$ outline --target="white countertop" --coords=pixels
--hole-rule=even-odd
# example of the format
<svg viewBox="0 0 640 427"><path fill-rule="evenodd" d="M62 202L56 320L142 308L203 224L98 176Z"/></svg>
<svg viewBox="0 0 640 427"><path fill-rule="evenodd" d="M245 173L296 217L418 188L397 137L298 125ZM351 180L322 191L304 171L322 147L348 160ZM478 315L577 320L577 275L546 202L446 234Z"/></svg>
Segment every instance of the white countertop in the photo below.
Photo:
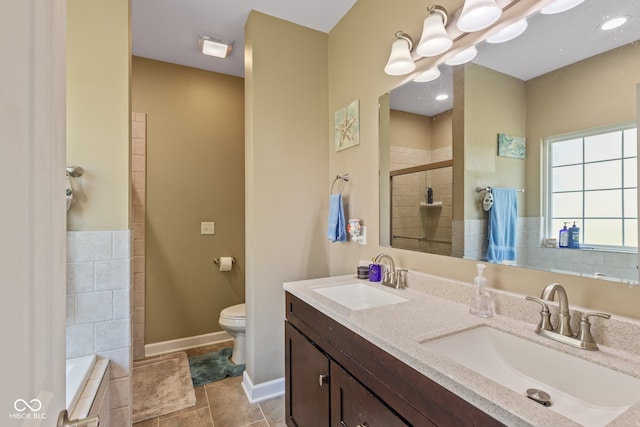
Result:
<svg viewBox="0 0 640 427"><path fill-rule="evenodd" d="M557 413L460 365L445 357L430 352L421 342L458 331L482 325L486 325L618 371L640 378L640 356L599 344L600 351L581 350L537 335L534 331L538 318L539 306L524 301L523 296L489 289L497 298L497 313L509 313L510 317L498 314L491 318L480 318L469 313L468 304L460 302L468 300L472 290L472 285L419 273L410 272L408 281L409 287L400 291L364 280L365 284L408 298L408 302L354 311L319 294L313 288L357 282L355 275L341 276L284 283L284 289L441 385L505 424L511 426L567 426L580 425ZM609 426L640 426L640 403L637 403L612 422ZM514 318L513 311L518 313L515 317L531 318L531 324ZM640 333L633 324L633 333ZM637 340L638 336L626 337Z"/></svg>

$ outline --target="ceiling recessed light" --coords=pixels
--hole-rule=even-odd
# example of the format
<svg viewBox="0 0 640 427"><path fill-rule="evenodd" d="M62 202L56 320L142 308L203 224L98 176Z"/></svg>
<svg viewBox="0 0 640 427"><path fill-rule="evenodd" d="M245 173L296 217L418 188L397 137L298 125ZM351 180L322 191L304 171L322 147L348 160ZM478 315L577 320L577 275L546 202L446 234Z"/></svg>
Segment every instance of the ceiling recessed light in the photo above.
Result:
<svg viewBox="0 0 640 427"><path fill-rule="evenodd" d="M226 58L230 53L232 49L232 42L226 42L221 39L217 39L207 36L199 36L199 46L203 54L217 57L222 58Z"/></svg>
<svg viewBox="0 0 640 427"><path fill-rule="evenodd" d="M446 94L441 94L439 95L438 95L434 98L438 101L442 101L448 99L449 96Z"/></svg>
<svg viewBox="0 0 640 427"><path fill-rule="evenodd" d="M618 16L620 17L616 17L609 19L603 23L600 27L600 29L606 31L610 30L615 29L623 25L627 22L627 17L623 16Z"/></svg>

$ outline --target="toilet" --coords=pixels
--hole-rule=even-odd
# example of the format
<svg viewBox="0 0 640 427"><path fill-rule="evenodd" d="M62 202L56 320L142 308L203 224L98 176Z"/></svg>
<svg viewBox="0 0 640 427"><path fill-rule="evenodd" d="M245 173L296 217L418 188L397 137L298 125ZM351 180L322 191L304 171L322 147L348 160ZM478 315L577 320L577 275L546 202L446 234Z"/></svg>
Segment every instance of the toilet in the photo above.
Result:
<svg viewBox="0 0 640 427"><path fill-rule="evenodd" d="M221 311L219 319L219 324L221 328L234 337L233 353L232 354L231 361L236 364L245 364L245 342L246 320L246 307L245 303L242 303L225 308Z"/></svg>

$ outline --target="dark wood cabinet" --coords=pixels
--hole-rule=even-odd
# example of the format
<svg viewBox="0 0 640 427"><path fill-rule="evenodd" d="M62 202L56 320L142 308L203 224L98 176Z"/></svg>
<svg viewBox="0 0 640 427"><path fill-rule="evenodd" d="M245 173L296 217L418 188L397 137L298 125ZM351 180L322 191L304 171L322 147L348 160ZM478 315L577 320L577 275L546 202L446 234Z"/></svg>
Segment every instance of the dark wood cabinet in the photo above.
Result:
<svg viewBox="0 0 640 427"><path fill-rule="evenodd" d="M310 427L319 426L336 427L457 426L502 426L503 424L344 326L287 292L285 329L286 347L285 351L286 361L285 373L286 387L286 422L289 427Z"/></svg>
<svg viewBox="0 0 640 427"><path fill-rule="evenodd" d="M403 420L340 366L332 361L331 366L331 426L350 427L405 427L409 426Z"/></svg>
<svg viewBox="0 0 640 427"><path fill-rule="evenodd" d="M325 427L329 425L330 385L329 387L330 358L325 354L297 330L287 323L285 327L286 357L286 399L285 408L289 425L300 427Z"/></svg>

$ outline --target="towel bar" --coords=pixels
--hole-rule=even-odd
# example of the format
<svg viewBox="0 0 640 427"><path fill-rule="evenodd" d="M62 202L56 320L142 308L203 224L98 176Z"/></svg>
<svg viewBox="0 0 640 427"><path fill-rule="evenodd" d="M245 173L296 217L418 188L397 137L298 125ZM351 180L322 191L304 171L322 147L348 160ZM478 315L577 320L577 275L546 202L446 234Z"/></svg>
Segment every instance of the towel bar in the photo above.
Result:
<svg viewBox="0 0 640 427"><path fill-rule="evenodd" d="M344 183L349 181L350 178L348 173L343 175L337 175L333 181L332 186L331 184L330 194L335 194L333 193L334 187L336 182L341 181L342 183L342 188L341 186L340 193L344 187Z"/></svg>
<svg viewBox="0 0 640 427"><path fill-rule="evenodd" d="M492 189L493 188L488 186L488 187L481 188L479 187L476 188L476 192L479 193L484 191L487 192L491 192ZM525 190L523 189L516 189L516 192L525 192Z"/></svg>

